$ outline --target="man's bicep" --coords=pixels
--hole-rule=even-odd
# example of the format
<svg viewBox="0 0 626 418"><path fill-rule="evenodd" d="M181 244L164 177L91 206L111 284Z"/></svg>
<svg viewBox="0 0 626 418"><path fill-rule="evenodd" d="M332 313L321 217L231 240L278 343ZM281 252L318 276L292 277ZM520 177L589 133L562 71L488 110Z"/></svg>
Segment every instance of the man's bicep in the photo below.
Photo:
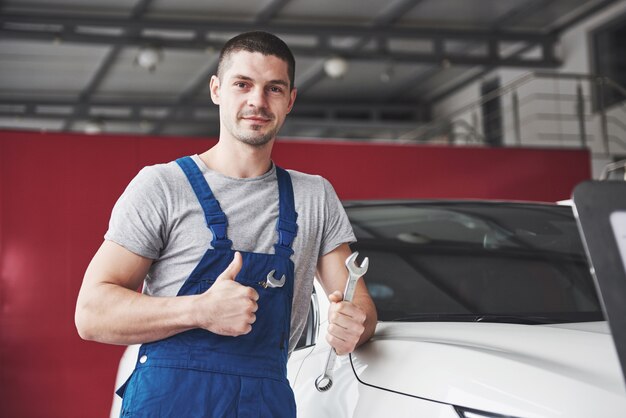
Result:
<svg viewBox="0 0 626 418"><path fill-rule="evenodd" d="M134 309L135 302L144 296L136 293L151 264L151 260L133 253L118 244L105 240L92 259L87 269L77 298L75 314L75 322L79 335L84 339L119 344L124 344L137 341L125 339L130 334L134 333L133 316L138 317Z"/></svg>
<svg viewBox="0 0 626 418"><path fill-rule="evenodd" d="M348 272L345 266L345 260L352 253L349 245L344 243L337 247L337 248L321 257L318 261L317 268L317 277L327 295L337 290L344 292Z"/></svg>
<svg viewBox="0 0 626 418"><path fill-rule="evenodd" d="M105 283L118 285L129 289L136 290L142 283L152 263L152 260L134 253L113 241L105 240L94 256L86 271L84 281L84 285L95 285Z"/></svg>

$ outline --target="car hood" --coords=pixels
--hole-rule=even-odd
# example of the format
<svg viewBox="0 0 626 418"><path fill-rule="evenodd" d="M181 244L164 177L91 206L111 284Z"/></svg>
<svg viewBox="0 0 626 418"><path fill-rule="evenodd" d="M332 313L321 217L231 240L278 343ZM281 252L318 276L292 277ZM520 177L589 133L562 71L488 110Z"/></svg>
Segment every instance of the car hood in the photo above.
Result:
<svg viewBox="0 0 626 418"><path fill-rule="evenodd" d="M439 402L514 416L535 417L569 416L568 411L577 416L617 416L626 411L626 392L620 366L606 322L553 325L527 325L492 323L440 323L380 323L372 340L351 355L355 373L362 383L382 389Z"/></svg>

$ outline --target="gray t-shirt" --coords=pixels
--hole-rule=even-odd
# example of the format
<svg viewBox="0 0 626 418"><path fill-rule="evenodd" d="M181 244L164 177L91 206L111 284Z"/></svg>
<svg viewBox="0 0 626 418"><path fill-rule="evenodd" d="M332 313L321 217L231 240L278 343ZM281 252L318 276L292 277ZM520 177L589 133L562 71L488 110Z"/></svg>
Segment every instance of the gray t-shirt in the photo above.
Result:
<svg viewBox="0 0 626 418"><path fill-rule="evenodd" d="M117 243L134 253L154 260L144 283L143 293L154 296L174 296L210 246L212 235L206 223L202 208L181 168L174 162L144 167L129 184L113 208L108 230L103 238ZM305 326L317 260L342 244L356 241L345 212L331 184L322 177L289 170L293 185L298 228L298 233L293 243L295 271L295 285L291 324L290 353L294 347ZM277 240L276 223L278 216L278 187L275 167L260 177L241 179L228 177L207 168L198 156L191 156L204 175L228 220L227 234L235 250L273 254Z"/></svg>

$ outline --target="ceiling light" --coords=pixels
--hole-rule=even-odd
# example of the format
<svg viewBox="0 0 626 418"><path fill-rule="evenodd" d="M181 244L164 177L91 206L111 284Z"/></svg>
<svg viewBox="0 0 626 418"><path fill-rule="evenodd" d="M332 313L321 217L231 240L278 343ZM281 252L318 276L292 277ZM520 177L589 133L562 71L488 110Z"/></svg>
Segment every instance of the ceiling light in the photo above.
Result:
<svg viewBox="0 0 626 418"><path fill-rule="evenodd" d="M83 130L85 134L94 135L102 133L104 129L104 125L102 121L96 120L92 120L85 123Z"/></svg>
<svg viewBox="0 0 626 418"><path fill-rule="evenodd" d="M146 69L151 72L153 72L158 64L162 59L162 53L161 49L153 46L147 46L140 49L135 59L134 64Z"/></svg>
<svg viewBox="0 0 626 418"><path fill-rule="evenodd" d="M388 65L386 69L380 74L380 78L381 82L385 83L389 83L392 79L394 75L394 71L392 66Z"/></svg>
<svg viewBox="0 0 626 418"><path fill-rule="evenodd" d="M347 72L348 66L348 62L344 58L338 57L332 57L327 59L324 63L324 69L326 73L329 77L334 79L338 79L344 76Z"/></svg>

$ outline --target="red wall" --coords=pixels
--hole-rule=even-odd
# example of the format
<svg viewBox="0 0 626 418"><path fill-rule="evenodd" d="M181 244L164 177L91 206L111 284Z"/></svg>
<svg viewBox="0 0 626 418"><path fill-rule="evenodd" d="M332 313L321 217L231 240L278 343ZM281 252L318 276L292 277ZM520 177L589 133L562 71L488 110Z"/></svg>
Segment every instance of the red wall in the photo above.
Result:
<svg viewBox="0 0 626 418"><path fill-rule="evenodd" d="M171 160L183 155L202 152L216 142L209 139L129 137L104 135L95 136L0 131L0 385L0 417L108 417L117 363L123 348L82 341L77 335L73 321L75 301L85 268L101 242L113 204L128 182L142 166ZM275 147L275 161L281 166L324 175L333 183L342 199L433 197L514 199L552 201L569 197L575 184L590 177L590 157L588 151L568 150L458 148L357 143L309 142L279 142Z"/></svg>

